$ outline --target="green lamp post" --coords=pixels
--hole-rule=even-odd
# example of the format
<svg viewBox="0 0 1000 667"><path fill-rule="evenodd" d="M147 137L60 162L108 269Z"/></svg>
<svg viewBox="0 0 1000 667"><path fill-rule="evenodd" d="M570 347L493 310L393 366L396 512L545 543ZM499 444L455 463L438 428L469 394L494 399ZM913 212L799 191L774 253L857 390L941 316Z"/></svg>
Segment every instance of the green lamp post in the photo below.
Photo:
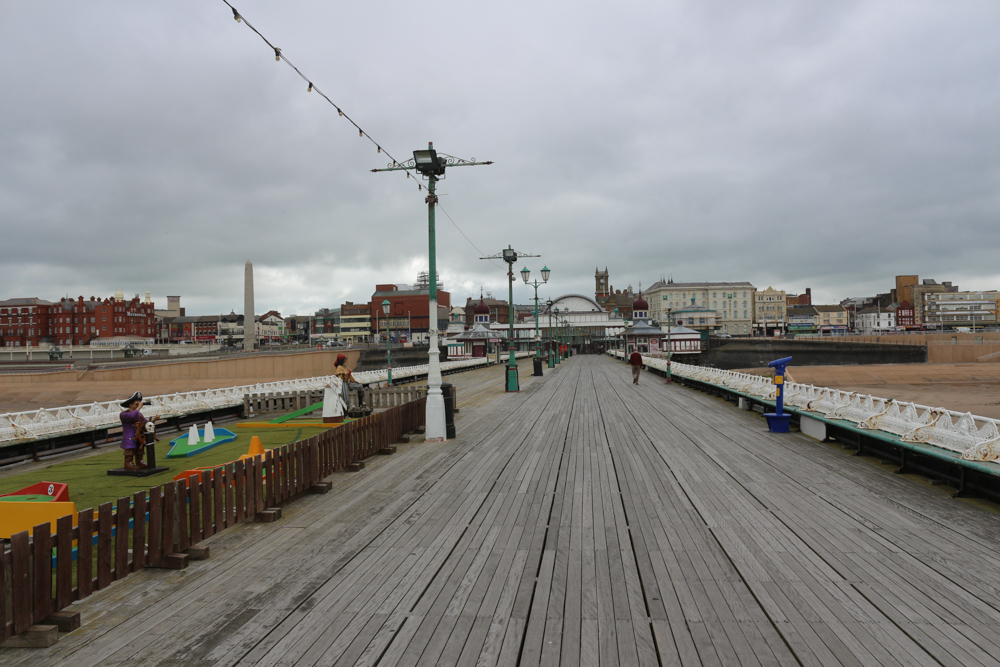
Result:
<svg viewBox="0 0 1000 667"><path fill-rule="evenodd" d="M668 327L667 346L667 357L666 380L667 385L671 383L671 359L672 355L671 332L672 327L673 329L672 314L672 309L668 307L667 312Z"/></svg>
<svg viewBox="0 0 1000 667"><path fill-rule="evenodd" d="M564 314L562 325L562 338L563 358L568 359L570 355L569 348L569 337L568 320ZM568 307L564 309L564 313L568 311Z"/></svg>
<svg viewBox="0 0 1000 667"><path fill-rule="evenodd" d="M538 297L537 290L540 285L547 283L550 273L550 271L547 266L541 270L542 282L535 280L529 283L530 271L526 266L520 272L524 282L526 284L534 287L534 298L535 306L534 310L535 326L535 338L536 358L541 358L541 341L539 333L539 324Z"/></svg>
<svg viewBox="0 0 1000 667"><path fill-rule="evenodd" d="M509 314L508 362L505 374L505 388L507 392L519 391L519 384L515 353L514 324L515 311L513 299L513 290L514 278L513 265L519 257L538 257L538 255L515 251L510 246L495 256L483 257L479 259L501 259L508 264L509 300L508 304Z"/></svg>
<svg viewBox="0 0 1000 667"><path fill-rule="evenodd" d="M556 364L561 363L561 333L559 316L560 310L557 306L554 310L556 317L556 329L552 334L553 341L555 345L555 351L554 355Z"/></svg>
<svg viewBox="0 0 1000 667"><path fill-rule="evenodd" d="M427 150L413 150L413 158L402 163L393 162L385 168L371 170L372 172L395 171L414 171L427 180L428 195L424 200L428 207L428 231L429 305L428 312L429 316L428 331L429 335L428 354L428 389L425 414L425 442L441 442L447 439L447 431L444 399L441 387L442 381L439 358L437 312L437 287L435 209L438 199L435 192L437 180L445 178L446 167L490 165L492 161L480 162L463 159L437 152L429 141Z"/></svg>
<svg viewBox="0 0 1000 667"><path fill-rule="evenodd" d="M386 328L387 355L388 373L388 384L392 386L391 350L391 337L388 317L391 305L387 299L382 302L382 309L385 316L384 320Z"/></svg>
<svg viewBox="0 0 1000 667"><path fill-rule="evenodd" d="M547 345L548 349L548 368L554 368L555 364L553 346L552 317L552 308L553 302L549 300L546 302L549 318L547 337L548 341Z"/></svg>

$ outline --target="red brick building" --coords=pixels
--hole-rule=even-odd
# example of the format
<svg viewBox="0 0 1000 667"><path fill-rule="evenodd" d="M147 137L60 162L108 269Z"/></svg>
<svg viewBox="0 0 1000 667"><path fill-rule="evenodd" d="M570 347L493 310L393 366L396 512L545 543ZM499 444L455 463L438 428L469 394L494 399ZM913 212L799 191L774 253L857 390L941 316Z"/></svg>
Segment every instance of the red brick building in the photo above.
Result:
<svg viewBox="0 0 1000 667"><path fill-rule="evenodd" d="M41 343L51 343L49 330L51 314L59 304L36 298L17 298L0 301L0 347L22 347L30 345L37 346Z"/></svg>
<svg viewBox="0 0 1000 667"><path fill-rule="evenodd" d="M477 299L468 298L465 307L465 320L467 329L473 328L474 322L475 309L481 301L489 309L489 322L494 322L502 324L509 324L510 320L510 310L508 302L504 300L498 300L491 297L481 297Z"/></svg>
<svg viewBox="0 0 1000 667"><path fill-rule="evenodd" d="M897 327L906 327L911 328L915 326L915 310L909 301L904 300L903 302L899 304L896 310L896 321Z"/></svg>
<svg viewBox="0 0 1000 667"><path fill-rule="evenodd" d="M182 341L201 342L215 342L219 338L220 330L220 315L211 315L209 316L185 316L173 318L169 325L169 342L178 343Z"/></svg>
<svg viewBox="0 0 1000 667"><path fill-rule="evenodd" d="M75 300L63 298L57 303L34 298L23 298L0 301L0 347L36 346L45 344L64 345L86 345L95 340L119 337L153 339L155 330L154 304L148 300L143 301L137 296L128 302L118 293L115 298L85 300L82 296Z"/></svg>
<svg viewBox="0 0 1000 667"><path fill-rule="evenodd" d="M413 332L414 338L421 337L429 332L429 289L412 289L400 290L396 284L378 284L368 305L371 321L371 332L384 334L388 325L394 338L399 338L402 332ZM437 302L440 309L446 313L451 311L450 293L437 289ZM388 318L383 314L382 303L385 299L390 302L390 313ZM443 318L439 313L438 320L439 329L447 327L447 314ZM342 310L342 316L347 314Z"/></svg>

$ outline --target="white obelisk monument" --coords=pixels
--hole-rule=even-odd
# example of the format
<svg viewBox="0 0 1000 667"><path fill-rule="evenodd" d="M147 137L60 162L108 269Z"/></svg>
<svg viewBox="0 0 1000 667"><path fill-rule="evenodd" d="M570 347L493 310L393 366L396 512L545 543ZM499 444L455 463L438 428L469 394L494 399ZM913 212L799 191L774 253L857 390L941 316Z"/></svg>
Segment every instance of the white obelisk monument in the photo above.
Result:
<svg viewBox="0 0 1000 667"><path fill-rule="evenodd" d="M253 274L253 267L252 262L248 259L245 266L244 322L244 336L243 343L244 351L253 351L256 343L256 329L254 313L254 297Z"/></svg>

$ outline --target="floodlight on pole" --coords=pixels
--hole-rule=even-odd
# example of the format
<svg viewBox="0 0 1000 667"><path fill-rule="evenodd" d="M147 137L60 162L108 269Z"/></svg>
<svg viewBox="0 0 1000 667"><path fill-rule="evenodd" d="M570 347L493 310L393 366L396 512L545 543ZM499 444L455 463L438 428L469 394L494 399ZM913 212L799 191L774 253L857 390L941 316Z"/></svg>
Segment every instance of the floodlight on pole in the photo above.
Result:
<svg viewBox="0 0 1000 667"><path fill-rule="evenodd" d="M392 386L391 347L391 337L388 317L391 305L389 301L386 299L381 303L383 314L387 317L383 318L386 328L387 354L387 374L388 384Z"/></svg>
<svg viewBox="0 0 1000 667"><path fill-rule="evenodd" d="M444 178L446 166L461 166L491 165L492 161L480 162L463 159L437 152L430 141L426 150L415 150L413 159L401 164L394 162L382 169L372 169L371 172L414 170L426 179L428 194L424 201L428 206L428 234L429 294L428 331L429 335L428 354L428 388L425 417L425 442L441 442L447 440L447 432L444 399L441 388L442 381L439 360L437 310L437 287L435 209L438 199L436 192L436 182Z"/></svg>
<svg viewBox="0 0 1000 667"><path fill-rule="evenodd" d="M515 354L514 327L514 317L515 311L513 301L513 289L514 277L513 266L519 257L538 257L539 255L520 253L509 246L496 255L479 258L482 259L501 259L508 264L509 302L509 315L508 362L505 373L505 391L510 392L519 391L519 384Z"/></svg>

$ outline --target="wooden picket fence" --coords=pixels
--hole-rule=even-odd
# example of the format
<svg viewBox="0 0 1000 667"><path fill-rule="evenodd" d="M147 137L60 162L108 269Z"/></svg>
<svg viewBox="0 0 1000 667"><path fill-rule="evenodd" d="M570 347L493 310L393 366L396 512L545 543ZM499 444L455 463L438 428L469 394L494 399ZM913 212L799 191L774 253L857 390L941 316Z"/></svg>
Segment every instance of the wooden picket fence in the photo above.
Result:
<svg viewBox="0 0 1000 667"><path fill-rule="evenodd" d="M329 476L388 448L424 424L426 399L420 399L267 452L263 457L231 462L188 480L173 481L100 506L79 512L76 527L69 516L59 518L54 536L47 522L13 536L0 555L0 642L20 633L70 605L145 567L172 566L184 551L228 527L256 519L270 508L304 495Z"/></svg>
<svg viewBox="0 0 1000 667"><path fill-rule="evenodd" d="M302 409L324 400L324 393L323 389L291 392L256 394L250 394L244 395L243 404L243 417L248 417L253 414L276 412L290 412Z"/></svg>

